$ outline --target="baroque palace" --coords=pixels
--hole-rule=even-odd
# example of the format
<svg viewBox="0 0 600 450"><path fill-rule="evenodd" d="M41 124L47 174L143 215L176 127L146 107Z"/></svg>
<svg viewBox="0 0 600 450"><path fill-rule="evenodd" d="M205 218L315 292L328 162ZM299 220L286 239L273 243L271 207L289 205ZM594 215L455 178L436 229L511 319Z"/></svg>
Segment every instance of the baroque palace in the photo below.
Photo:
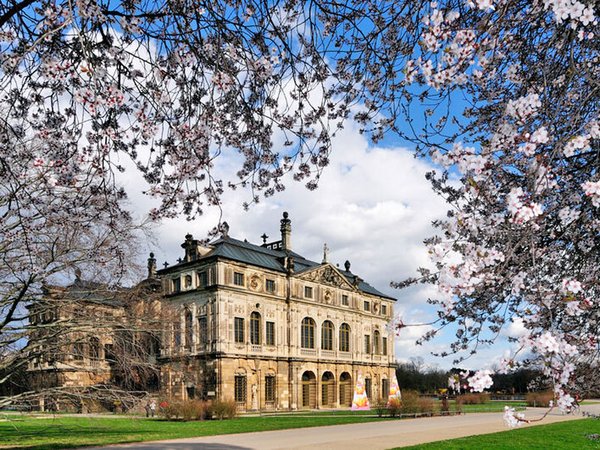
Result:
<svg viewBox="0 0 600 450"><path fill-rule="evenodd" d="M343 270L329 262L325 245L322 263L307 260L291 248L291 221L285 212L280 225L281 239L267 244L265 234L261 246L229 237L227 228L221 238L205 246L188 234L182 246L186 254L176 264L157 271L153 254L148 263L148 279L141 283L143 289L161 290L158 302L175 312L174 320L165 321L160 342L149 342L160 370L159 388L162 395L177 398L235 399L240 410L285 410L346 407L351 405L354 385L360 372L364 380L365 390L371 401L387 397L395 369L394 338L387 325L392 316L395 299L378 291L352 272L350 262L346 261ZM88 385L107 377L112 366L103 363L113 345L112 338L99 334L94 348L82 346L77 351L78 356L62 366L62 382ZM81 375L94 359L97 376Z"/></svg>

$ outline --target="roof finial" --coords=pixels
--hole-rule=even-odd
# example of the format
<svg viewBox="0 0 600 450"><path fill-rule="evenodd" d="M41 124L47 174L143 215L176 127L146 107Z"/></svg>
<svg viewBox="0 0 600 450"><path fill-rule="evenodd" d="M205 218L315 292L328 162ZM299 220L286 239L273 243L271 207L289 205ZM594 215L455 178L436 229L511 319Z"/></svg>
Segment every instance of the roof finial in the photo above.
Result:
<svg viewBox="0 0 600 450"><path fill-rule="evenodd" d="M262 236L260 236L263 241L263 244L266 244L267 240L269 236L265 234L264 232Z"/></svg>
<svg viewBox="0 0 600 450"><path fill-rule="evenodd" d="M351 264L349 260L346 260L344 264L344 265L346 272L349 272L350 270Z"/></svg>
<svg viewBox="0 0 600 450"><path fill-rule="evenodd" d="M291 221L287 212L283 212L283 218L280 222L281 224L280 228L282 241L282 251L291 251Z"/></svg>
<svg viewBox="0 0 600 450"><path fill-rule="evenodd" d="M326 243L324 243L323 248L323 258L322 262L323 264L328 263L328 259L329 249Z"/></svg>
<svg viewBox="0 0 600 450"><path fill-rule="evenodd" d="M229 233L229 228L230 228L227 222L225 221L224 221L221 226L222 237L225 238L227 238Z"/></svg>

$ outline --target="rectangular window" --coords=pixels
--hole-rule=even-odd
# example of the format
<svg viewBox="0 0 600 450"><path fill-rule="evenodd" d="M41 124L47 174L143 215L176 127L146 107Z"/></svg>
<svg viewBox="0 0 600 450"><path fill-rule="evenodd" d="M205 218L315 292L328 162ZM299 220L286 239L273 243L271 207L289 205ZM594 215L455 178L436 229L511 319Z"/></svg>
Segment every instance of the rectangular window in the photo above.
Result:
<svg viewBox="0 0 600 450"><path fill-rule="evenodd" d="M268 402L275 402L276 396L276 377L271 375L265 377L265 401Z"/></svg>
<svg viewBox="0 0 600 450"><path fill-rule="evenodd" d="M191 312L190 311L186 311L185 316L185 345L187 349L191 349L193 345L193 317Z"/></svg>
<svg viewBox="0 0 600 450"><path fill-rule="evenodd" d="M370 302L366 301L364 301L363 307L365 311L370 311Z"/></svg>
<svg viewBox="0 0 600 450"><path fill-rule="evenodd" d="M339 347L340 351L344 352L348 352L350 349L350 329L348 325L343 323L340 329L340 343Z"/></svg>
<svg viewBox="0 0 600 450"><path fill-rule="evenodd" d="M104 359L108 361L114 361L115 359L114 348L113 344L105 344L104 347Z"/></svg>
<svg viewBox="0 0 600 450"><path fill-rule="evenodd" d="M382 399L387 400L389 396L389 380L384 378L384 379L380 380L382 381L382 388L381 386L382 392Z"/></svg>
<svg viewBox="0 0 600 450"><path fill-rule="evenodd" d="M206 345L208 342L208 337L207 318L206 316L202 316L198 318L199 328L199 341L200 345Z"/></svg>
<svg viewBox="0 0 600 450"><path fill-rule="evenodd" d="M234 320L234 328L235 342L238 343L243 343L245 342L244 333L244 319L242 318L236 317Z"/></svg>
<svg viewBox="0 0 600 450"><path fill-rule="evenodd" d="M382 353L383 355L387 355L387 339L388 338L384 337L382 339Z"/></svg>
<svg viewBox="0 0 600 450"><path fill-rule="evenodd" d="M234 272L234 285L239 286L244 286L244 273Z"/></svg>
<svg viewBox="0 0 600 450"><path fill-rule="evenodd" d="M198 275L198 287L206 287L208 284L208 275L206 271L201 271L203 272L198 272L197 277Z"/></svg>
<svg viewBox="0 0 600 450"><path fill-rule="evenodd" d="M313 288L308 286L305 286L304 289L304 297L312 299L313 297Z"/></svg>
<svg viewBox="0 0 600 450"><path fill-rule="evenodd" d="M370 335L364 335L364 351L366 354L370 354L371 352L371 346L370 339Z"/></svg>
<svg viewBox="0 0 600 450"><path fill-rule="evenodd" d="M273 322L267 321L266 324L266 345L269 345L274 346L275 344L275 323Z"/></svg>
<svg viewBox="0 0 600 450"><path fill-rule="evenodd" d="M387 305L383 304L381 306L381 313L383 316L387 316Z"/></svg>
<svg viewBox="0 0 600 450"><path fill-rule="evenodd" d="M259 313L253 312L250 318L250 343L254 345L261 345L261 318Z"/></svg>
<svg viewBox="0 0 600 450"><path fill-rule="evenodd" d="M274 293L275 291L275 281L270 279L266 279L265 286L266 291L270 293Z"/></svg>
<svg viewBox="0 0 600 450"><path fill-rule="evenodd" d="M348 306L349 304L349 300L348 295L342 295L342 305L344 306Z"/></svg>
<svg viewBox="0 0 600 450"><path fill-rule="evenodd" d="M73 344L73 356L74 360L76 360L80 361L84 359L84 344L80 342Z"/></svg>
<svg viewBox="0 0 600 450"><path fill-rule="evenodd" d="M177 278L172 279L172 291L173 293L177 293L181 291L181 281L179 277Z"/></svg>
<svg viewBox="0 0 600 450"><path fill-rule="evenodd" d="M369 399L372 399L372 382L371 378L365 378L365 388L366 394Z"/></svg>
<svg viewBox="0 0 600 450"><path fill-rule="evenodd" d="M181 337L181 330L179 326L180 325L176 325L174 331L174 343L175 347L179 348L180 347L182 342Z"/></svg>
<svg viewBox="0 0 600 450"><path fill-rule="evenodd" d="M236 375L234 379L234 397L236 402L245 404L246 402L247 394L246 375Z"/></svg>

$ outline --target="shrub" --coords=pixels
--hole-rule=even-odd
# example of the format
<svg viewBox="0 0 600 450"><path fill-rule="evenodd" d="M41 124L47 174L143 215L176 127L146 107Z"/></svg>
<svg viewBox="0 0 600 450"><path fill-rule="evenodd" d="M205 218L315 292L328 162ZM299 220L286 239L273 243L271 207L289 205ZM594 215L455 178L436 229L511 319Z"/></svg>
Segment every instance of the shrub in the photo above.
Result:
<svg viewBox="0 0 600 450"><path fill-rule="evenodd" d="M431 415L434 413L434 400L430 397L419 397L418 400L418 408L419 412Z"/></svg>
<svg viewBox="0 0 600 450"><path fill-rule="evenodd" d="M549 402L554 400L554 393L551 391L544 391L542 392L532 392L527 394L526 398L527 406L540 407L549 407Z"/></svg>
<svg viewBox="0 0 600 450"><path fill-rule="evenodd" d="M158 414L168 420L179 420L180 418L184 421L199 420L204 420L210 417L210 404L207 402L199 400L171 401L164 400L159 402Z"/></svg>
<svg viewBox="0 0 600 450"><path fill-rule="evenodd" d="M383 416L387 411L388 410L387 403L384 399L380 399L375 402L374 406L374 410L378 417L383 417Z"/></svg>
<svg viewBox="0 0 600 450"><path fill-rule="evenodd" d="M184 421L195 420L203 420L207 417L207 413L209 408L208 403L203 401L197 400L187 400L180 404L181 411L181 415Z"/></svg>
<svg viewBox="0 0 600 450"><path fill-rule="evenodd" d="M456 403L462 405L466 404L470 405L479 404L484 404L490 401L490 395L487 393L468 393L456 397Z"/></svg>
<svg viewBox="0 0 600 450"><path fill-rule="evenodd" d="M401 410L402 414L414 414L419 412L419 394L415 391L403 391L402 396L401 406Z"/></svg>
<svg viewBox="0 0 600 450"><path fill-rule="evenodd" d="M231 400L217 400L212 404L211 408L212 418L220 420L233 418L237 416L237 406L235 401Z"/></svg>
<svg viewBox="0 0 600 450"><path fill-rule="evenodd" d="M388 415L391 417L395 417L400 415L402 412L402 402L398 399L394 399L396 398L390 400L388 405L387 406Z"/></svg>
<svg viewBox="0 0 600 450"><path fill-rule="evenodd" d="M181 408L179 402L171 401L161 401L159 405L159 415L163 417L167 420L177 420L181 413Z"/></svg>

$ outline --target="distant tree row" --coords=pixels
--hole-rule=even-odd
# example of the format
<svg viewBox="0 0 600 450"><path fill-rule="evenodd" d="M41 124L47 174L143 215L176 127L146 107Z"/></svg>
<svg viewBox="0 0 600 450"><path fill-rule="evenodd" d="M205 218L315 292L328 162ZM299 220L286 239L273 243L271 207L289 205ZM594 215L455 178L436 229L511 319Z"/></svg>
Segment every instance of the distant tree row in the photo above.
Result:
<svg viewBox="0 0 600 450"><path fill-rule="evenodd" d="M437 393L439 389L443 389L448 388L448 379L451 375L465 372L465 369L453 368L449 371L444 370L434 367L427 366L424 362L423 358L416 357L405 363L400 364L396 371L398 382L401 389L406 390L415 390L421 393ZM525 393L529 391L547 388L540 371L529 368L523 368L504 374L497 373L492 375L493 385L490 390L497 393L510 394L516 394Z"/></svg>

